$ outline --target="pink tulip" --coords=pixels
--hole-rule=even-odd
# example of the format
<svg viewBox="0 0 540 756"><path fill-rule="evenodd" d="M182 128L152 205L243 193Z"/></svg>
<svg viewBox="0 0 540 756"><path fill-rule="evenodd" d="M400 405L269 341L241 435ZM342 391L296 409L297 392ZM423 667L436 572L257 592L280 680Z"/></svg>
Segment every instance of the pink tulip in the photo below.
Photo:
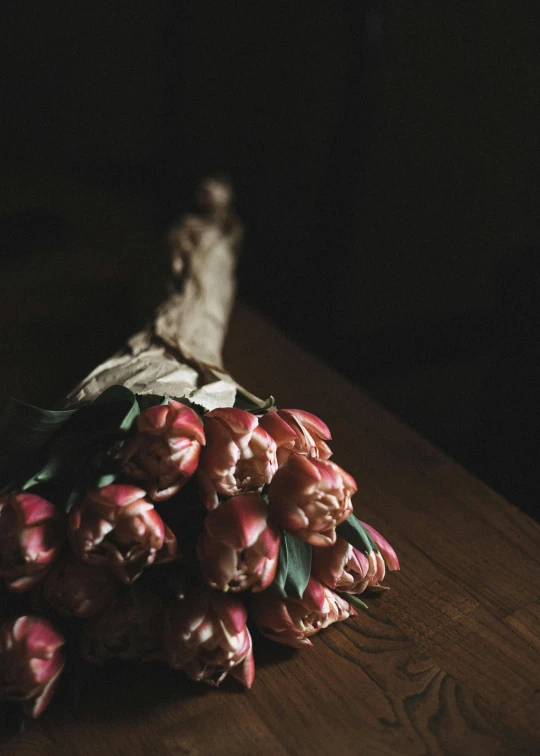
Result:
<svg viewBox="0 0 540 756"><path fill-rule="evenodd" d="M165 606L161 598L147 587L137 583L112 603L103 613L91 618L84 626L84 633L81 644L81 656L88 661L99 664L113 658L126 661L145 662L163 659L163 627Z"/></svg>
<svg viewBox="0 0 540 756"><path fill-rule="evenodd" d="M145 499L145 492L138 488L126 485L112 484L103 488L88 491L83 499L75 505L69 516L68 535L73 550L80 559L92 565L106 565L125 583L132 583L142 572L145 567L174 560L176 555L176 538L155 510L152 504Z"/></svg>
<svg viewBox="0 0 540 756"><path fill-rule="evenodd" d="M65 643L64 639L43 617L24 616L6 621L0 626L0 701L24 702L24 712L35 719L46 709L52 697L64 665L63 653L59 650Z"/></svg>
<svg viewBox="0 0 540 756"><path fill-rule="evenodd" d="M138 432L123 448L120 454L125 472L131 477L148 485L149 495L156 501L162 501L171 497L179 491L196 470L200 454L201 446L205 444L205 437L202 422L194 410L175 400L170 400L168 405L154 406L142 412L138 419Z"/></svg>
<svg viewBox="0 0 540 756"><path fill-rule="evenodd" d="M282 465L291 454L302 454L307 456L328 459L332 453L325 441L331 439L331 434L325 423L316 416L302 410L279 410L267 412L258 422L272 437L276 441L278 465Z"/></svg>
<svg viewBox="0 0 540 756"><path fill-rule="evenodd" d="M361 524L370 535L380 551L390 571L400 570L400 565L397 555L393 548L380 533L367 523L360 521Z"/></svg>
<svg viewBox="0 0 540 756"><path fill-rule="evenodd" d="M338 536L335 543L328 547L314 547L312 551L312 575L318 580L333 589L347 592L353 594L360 594L368 588L371 579L379 575L379 565L374 551L369 557ZM380 579L384 578L384 562L383 565L383 573Z"/></svg>
<svg viewBox="0 0 540 756"><path fill-rule="evenodd" d="M59 615L86 618L97 614L106 608L115 598L121 587L121 583L108 568L102 565L95 566L79 560L69 553L62 558L58 560L45 578L43 592L46 601Z"/></svg>
<svg viewBox="0 0 540 756"><path fill-rule="evenodd" d="M199 469L199 476L208 509L214 509L218 504L218 494L227 497L243 493L260 491L264 485L269 483L277 468L276 451L276 443L272 438L259 424L256 416L244 410L233 408L220 408L207 413L204 418L207 445L202 451Z"/></svg>
<svg viewBox="0 0 540 756"><path fill-rule="evenodd" d="M190 594L183 601L174 601L168 608L165 625L165 651L168 662L173 668L183 670L192 679L198 681L202 680L217 687L228 674L237 679L247 688L251 687L254 677L254 665L251 636L246 626L247 613L243 604L231 596L205 590Z"/></svg>
<svg viewBox="0 0 540 756"><path fill-rule="evenodd" d="M268 521L268 510L263 500L256 494L237 495L223 502L220 506L207 515L198 545L198 557L204 579L209 586L225 591L239 592L251 588L254 593L268 588L274 577L279 555L280 531Z"/></svg>
<svg viewBox="0 0 540 756"><path fill-rule="evenodd" d="M54 505L39 496L29 493L10 493L0 497L0 576L10 591L21 592L28 590L41 581L59 552L63 541L64 528L60 515Z"/></svg>
<svg viewBox="0 0 540 756"><path fill-rule="evenodd" d="M361 523L365 530L369 533L379 549L379 553L373 550L367 556L342 538L338 537L332 546L323 548L312 548L312 575L326 585L335 590L343 591L353 594L359 594L367 590L383 591L388 588L380 584L385 576L385 560L390 570L399 569L399 562L395 551L385 539L373 528L362 521Z"/></svg>
<svg viewBox="0 0 540 756"><path fill-rule="evenodd" d="M298 455L291 455L275 474L269 489L269 503L271 515L280 526L291 531L296 536L316 546L328 546L334 543L336 538L335 527L352 515L351 497L357 489L354 479L337 465L330 461Z"/></svg>
<svg viewBox="0 0 540 756"><path fill-rule="evenodd" d="M309 638L331 624L357 614L354 608L343 598L311 577L301 599L282 598L270 593L264 593L254 598L250 607L250 613L261 634L276 642L298 648L313 645Z"/></svg>

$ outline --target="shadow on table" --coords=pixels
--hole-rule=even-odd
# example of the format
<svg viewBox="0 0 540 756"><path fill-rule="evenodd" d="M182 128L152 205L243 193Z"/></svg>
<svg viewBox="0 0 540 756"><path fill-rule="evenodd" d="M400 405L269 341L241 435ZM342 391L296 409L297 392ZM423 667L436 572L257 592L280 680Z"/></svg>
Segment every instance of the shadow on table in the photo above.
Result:
<svg viewBox="0 0 540 756"><path fill-rule="evenodd" d="M71 659L50 708L37 721L22 718L18 704L3 704L0 713L0 743L20 733L39 731L46 732L51 725L56 728L73 724L83 728L90 728L105 721L110 725L114 723L141 722L152 717L158 710L192 699L210 696L216 692L216 688L205 684L192 681L182 672L172 669L162 662L136 664L112 660L102 667ZM268 641L253 630L256 664L258 669L293 659L299 650ZM220 694L241 695L245 690L239 682L229 676L219 687Z"/></svg>

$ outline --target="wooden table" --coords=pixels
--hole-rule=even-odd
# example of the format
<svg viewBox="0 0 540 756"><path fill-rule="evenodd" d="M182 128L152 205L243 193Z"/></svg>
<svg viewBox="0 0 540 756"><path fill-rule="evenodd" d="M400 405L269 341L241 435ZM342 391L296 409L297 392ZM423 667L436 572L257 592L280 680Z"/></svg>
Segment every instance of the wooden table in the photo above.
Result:
<svg viewBox="0 0 540 756"><path fill-rule="evenodd" d="M331 627L316 638L313 648L301 652L264 642L256 649L257 671L253 689L246 693L231 683L218 690L193 684L163 666L107 667L86 680L75 707L72 691L61 689L49 712L4 746L2 753L30 756L140 756L267 755L446 754L540 754L540 527L400 422L340 376L288 340L254 311L240 305L235 312L227 348L227 363L237 380L262 397L274 393L280 406L302 407L322 416L333 431L334 458L355 476L359 489L356 499L356 513L382 531L398 552L403 572L388 575L389 592L366 599L370 609L356 618Z"/></svg>

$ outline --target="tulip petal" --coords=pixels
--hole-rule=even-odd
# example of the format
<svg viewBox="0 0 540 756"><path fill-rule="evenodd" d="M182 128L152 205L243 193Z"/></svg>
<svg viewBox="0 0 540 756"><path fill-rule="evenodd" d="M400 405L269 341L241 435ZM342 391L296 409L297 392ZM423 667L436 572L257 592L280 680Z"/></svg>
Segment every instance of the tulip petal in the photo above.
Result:
<svg viewBox="0 0 540 756"><path fill-rule="evenodd" d="M258 424L258 419L252 414L244 410L237 408L219 408L206 413L204 416L204 420L211 418L219 421L229 428L231 433L243 435L252 432Z"/></svg>
<svg viewBox="0 0 540 756"><path fill-rule="evenodd" d="M165 427L169 413L169 409L167 405L158 405L144 410L138 417L137 421L138 431L149 433L154 433L161 430Z"/></svg>
<svg viewBox="0 0 540 756"><path fill-rule="evenodd" d="M289 409L285 409L280 411L285 418L289 414L300 424L305 426L310 431L316 434L321 440L331 440L332 438L329 428L320 418L304 410Z"/></svg>
<svg viewBox="0 0 540 756"><path fill-rule="evenodd" d="M49 704L53 696L59 681L64 666L63 664L56 674L45 686L39 695L34 699L25 703L24 706L24 711L29 717L36 718L40 716Z"/></svg>
<svg viewBox="0 0 540 756"><path fill-rule="evenodd" d="M24 520L25 525L32 525L51 518L55 519L58 518L58 511L54 505L48 501L34 494L23 493L15 495Z"/></svg>
<svg viewBox="0 0 540 756"><path fill-rule="evenodd" d="M157 554L154 564L162 564L174 561L176 559L177 551L177 541L176 537L170 528L164 523L164 536L163 545Z"/></svg>
<svg viewBox="0 0 540 756"><path fill-rule="evenodd" d="M242 550L253 544L267 527L268 510L264 501L257 495L246 494L233 497L223 502L215 511L208 515L205 521L205 530L213 537L235 549Z"/></svg>
<svg viewBox="0 0 540 756"><path fill-rule="evenodd" d="M392 546L386 540L377 530L368 524L362 521L359 522L371 536L382 554L389 570L394 571L400 569L399 561L396 553Z"/></svg>
<svg viewBox="0 0 540 756"><path fill-rule="evenodd" d="M246 655L241 663L232 668L229 674L240 682L249 690L252 686L255 675L255 664L252 651L250 650Z"/></svg>
<svg viewBox="0 0 540 756"><path fill-rule="evenodd" d="M240 632L245 625L247 616L246 610L243 604L239 602L235 602L229 606L227 614L236 632Z"/></svg>
<svg viewBox="0 0 540 756"><path fill-rule="evenodd" d="M272 436L278 447L288 447L292 448L296 439L296 434L287 422L276 412L268 412L259 420L259 425Z"/></svg>

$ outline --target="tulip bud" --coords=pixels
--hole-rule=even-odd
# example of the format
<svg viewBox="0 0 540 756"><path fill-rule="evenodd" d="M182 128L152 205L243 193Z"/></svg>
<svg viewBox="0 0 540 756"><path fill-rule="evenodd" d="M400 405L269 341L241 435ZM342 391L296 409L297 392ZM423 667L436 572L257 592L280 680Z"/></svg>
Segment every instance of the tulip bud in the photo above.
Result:
<svg viewBox="0 0 540 756"><path fill-rule="evenodd" d="M0 626L0 701L24 702L24 712L35 719L41 714L50 702L64 665L63 655L60 649L65 643L64 639L43 617L24 616L6 621Z"/></svg>
<svg viewBox="0 0 540 756"><path fill-rule="evenodd" d="M168 607L165 624L165 651L168 662L173 668L182 670L192 679L196 681L202 680L217 687L228 674L237 679L247 688L251 687L254 676L254 665L251 636L246 626L247 613L243 604L231 596L204 590L187 595L184 600L172 602Z"/></svg>
<svg viewBox="0 0 540 756"><path fill-rule="evenodd" d="M254 598L250 606L250 614L261 634L276 642L298 648L313 645L309 638L331 624L357 614L354 608L343 598L311 577L301 599L291 598L282 598L270 593L263 593Z"/></svg>
<svg viewBox="0 0 540 756"><path fill-rule="evenodd" d="M292 453L309 456L328 460L332 453L325 441L331 439L330 431L320 418L302 410L278 410L268 412L260 419L259 423L272 437L275 441L277 446L277 458L280 467Z"/></svg>
<svg viewBox="0 0 540 756"><path fill-rule="evenodd" d="M239 592L251 588L254 593L268 588L274 577L279 555L280 533L276 527L268 522L268 508L262 499L256 494L247 494L233 497L221 503L219 507L208 514L204 524L204 530L199 539L197 554L204 579L209 586L225 591Z"/></svg>
<svg viewBox="0 0 540 756"><path fill-rule="evenodd" d="M38 496L30 493L10 493L0 497L0 575L9 590L19 592L28 590L41 581L59 552L63 541L63 525L60 515L53 504Z"/></svg>
<svg viewBox="0 0 540 756"><path fill-rule="evenodd" d="M385 560L390 570L399 569L399 562L395 551L380 533L366 523L359 521L363 527L370 535L378 550L364 554L341 537L337 537L335 544L329 547L312 549L312 575L330 588L354 594L359 594L366 590L384 591L388 588L380 584L385 576Z"/></svg>
<svg viewBox="0 0 540 756"><path fill-rule="evenodd" d="M196 412L178 401L170 400L168 405L154 406L142 412L137 421L138 430L135 436L125 444L120 454L125 472L134 479L147 484L150 496L156 501L162 501L171 497L179 491L196 470L200 455L201 445L205 445L205 436L202 423Z"/></svg>
<svg viewBox="0 0 540 756"><path fill-rule="evenodd" d="M331 461L298 455L291 455L275 475L268 491L270 513L278 525L290 531L296 536L315 546L328 546L334 543L336 538L335 527L348 518L353 511L351 496L358 490L354 479L337 465Z"/></svg>
<svg viewBox="0 0 540 756"><path fill-rule="evenodd" d="M113 658L129 661L144 662L163 659L163 626L165 606L161 598L149 589L137 583L112 603L103 613L92 618L85 624L81 647L81 656L88 661L99 664Z"/></svg>
<svg viewBox="0 0 540 756"><path fill-rule="evenodd" d="M369 585L371 579L378 575L378 564L374 552L369 559L366 555L338 536L335 543L328 547L314 547L312 551L312 563L311 572L315 578L334 590L338 590L354 594L361 594Z"/></svg>
<svg viewBox="0 0 540 756"><path fill-rule="evenodd" d="M385 540L381 534L365 522L359 521L362 526L370 535L378 550L369 555L369 559L374 559L375 565L374 573L369 575L369 580L366 589L379 592L389 589L381 583L385 576L386 563L391 571L400 569L398 558L392 546Z"/></svg>
<svg viewBox="0 0 540 756"><path fill-rule="evenodd" d="M92 565L106 565L125 583L132 583L142 572L145 567L174 560L176 555L176 538L155 510L152 504L145 499L145 492L138 488L126 485L112 484L103 488L90 490L75 506L69 516L68 537L76 556Z"/></svg>
<svg viewBox="0 0 540 756"><path fill-rule="evenodd" d="M107 567L101 565L95 566L79 560L71 554L67 554L56 563L44 580L43 593L46 601L59 615L86 618L99 613L114 600L121 587L121 583Z"/></svg>
<svg viewBox="0 0 540 756"><path fill-rule="evenodd" d="M204 424L207 443L201 454L199 469L199 476L208 510L218 506L218 495L229 497L248 492L259 492L265 484L269 483L277 468L276 451L276 443L272 438L259 424L256 416L244 410L233 408L220 408L204 414Z"/></svg>

